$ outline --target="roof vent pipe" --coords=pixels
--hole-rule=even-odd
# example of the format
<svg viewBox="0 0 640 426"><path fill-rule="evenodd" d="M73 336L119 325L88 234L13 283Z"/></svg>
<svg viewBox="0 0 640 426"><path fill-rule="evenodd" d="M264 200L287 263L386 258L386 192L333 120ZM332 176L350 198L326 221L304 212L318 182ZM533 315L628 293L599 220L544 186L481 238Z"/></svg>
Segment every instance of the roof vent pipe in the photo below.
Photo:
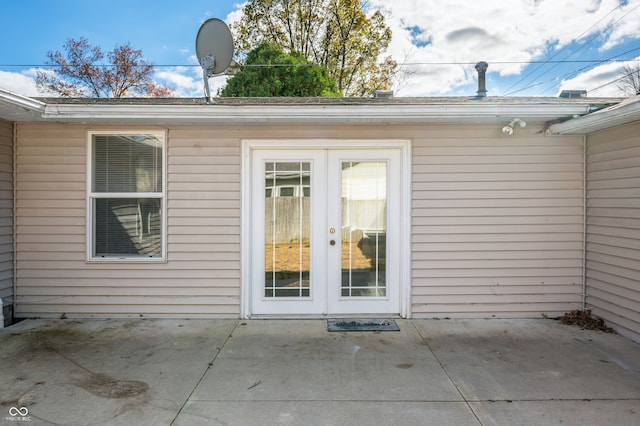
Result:
<svg viewBox="0 0 640 426"><path fill-rule="evenodd" d="M485 75L488 68L488 63L483 61L476 63L475 68L478 73L478 86L477 97L486 97L487 92L486 87L486 80Z"/></svg>

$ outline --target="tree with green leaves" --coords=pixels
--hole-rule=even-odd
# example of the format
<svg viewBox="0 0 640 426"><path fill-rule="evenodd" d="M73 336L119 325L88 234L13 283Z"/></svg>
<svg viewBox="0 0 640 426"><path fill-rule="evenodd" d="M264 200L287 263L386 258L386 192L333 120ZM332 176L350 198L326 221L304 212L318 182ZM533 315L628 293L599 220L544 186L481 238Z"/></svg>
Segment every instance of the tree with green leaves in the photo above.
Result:
<svg viewBox="0 0 640 426"><path fill-rule="evenodd" d="M99 46L91 46L86 38L82 37L78 40L70 39L64 44L65 53L48 51L46 64L53 67L49 69L43 69L37 70L36 80L37 88L42 92L52 92L64 97L111 97L118 98L128 96L139 96L164 97L172 95L172 89L154 82L151 76L154 71L153 66L144 59L141 50L134 49L128 44L115 46L114 50L107 53L108 64L102 62L105 56Z"/></svg>
<svg viewBox="0 0 640 426"><path fill-rule="evenodd" d="M329 75L327 69L319 66L309 61L299 52L285 53L276 45L264 42L248 53L244 67L236 75L229 79L226 86L219 94L224 97L288 97L340 96L336 84Z"/></svg>
<svg viewBox="0 0 640 426"><path fill-rule="evenodd" d="M248 0L243 9L240 21L232 25L238 52L244 54L264 42L275 44L288 53L299 52L307 59L326 68L338 87L339 92L346 96L370 96L374 90L389 90L397 70L397 63L389 56L381 58L392 38L392 34L381 12L376 10L369 17L365 13L360 0Z"/></svg>

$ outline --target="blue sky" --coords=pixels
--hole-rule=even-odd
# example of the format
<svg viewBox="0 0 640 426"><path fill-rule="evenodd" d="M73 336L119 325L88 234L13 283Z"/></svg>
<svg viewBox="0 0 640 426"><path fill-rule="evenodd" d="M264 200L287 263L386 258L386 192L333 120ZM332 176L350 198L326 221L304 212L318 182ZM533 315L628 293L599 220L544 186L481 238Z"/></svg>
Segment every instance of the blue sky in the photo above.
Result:
<svg viewBox="0 0 640 426"><path fill-rule="evenodd" d="M395 36L387 53L405 66L394 88L398 96L471 96L476 92L476 76L473 64L482 60L489 62L487 85L489 96L557 96L562 89L585 89L592 96L620 96L616 84L605 84L617 78L623 65L637 64L640 57L640 0L368 0L369 9L382 9ZM47 50L60 50L68 38L86 37L91 44L110 50L117 44L130 43L134 48L141 49L146 59L156 65L156 79L174 87L179 96L202 96L201 71L195 58L195 37L200 24L209 17L217 17L229 22L238 19L242 2L223 0L109 0L53 0L4 1L2 5L3 24L0 29L0 87L31 96L38 95L33 79L37 66L45 62ZM214 90L224 84L224 77L214 77L211 82Z"/></svg>

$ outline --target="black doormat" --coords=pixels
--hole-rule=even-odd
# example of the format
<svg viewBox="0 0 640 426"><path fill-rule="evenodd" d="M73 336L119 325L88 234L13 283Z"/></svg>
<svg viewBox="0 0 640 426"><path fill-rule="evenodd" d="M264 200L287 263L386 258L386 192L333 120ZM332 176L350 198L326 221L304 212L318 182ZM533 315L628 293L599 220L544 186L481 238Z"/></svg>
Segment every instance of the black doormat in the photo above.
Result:
<svg viewBox="0 0 640 426"><path fill-rule="evenodd" d="M368 318L366 319L331 319L327 320L328 328L328 332L340 332L363 331L400 331L399 327L394 319L380 319Z"/></svg>

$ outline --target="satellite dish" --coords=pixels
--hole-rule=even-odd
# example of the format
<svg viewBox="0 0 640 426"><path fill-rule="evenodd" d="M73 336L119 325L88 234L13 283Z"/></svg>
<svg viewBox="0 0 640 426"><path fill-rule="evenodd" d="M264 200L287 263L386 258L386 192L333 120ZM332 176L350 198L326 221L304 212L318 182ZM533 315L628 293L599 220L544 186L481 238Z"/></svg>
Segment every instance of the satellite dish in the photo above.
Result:
<svg viewBox="0 0 640 426"><path fill-rule="evenodd" d="M234 48L232 35L227 25L221 20L217 18L212 18L205 21L200 27L197 34L196 43L196 54L199 62L203 69L203 75L206 101L210 102L209 78L224 73L231 63L233 55Z"/></svg>

